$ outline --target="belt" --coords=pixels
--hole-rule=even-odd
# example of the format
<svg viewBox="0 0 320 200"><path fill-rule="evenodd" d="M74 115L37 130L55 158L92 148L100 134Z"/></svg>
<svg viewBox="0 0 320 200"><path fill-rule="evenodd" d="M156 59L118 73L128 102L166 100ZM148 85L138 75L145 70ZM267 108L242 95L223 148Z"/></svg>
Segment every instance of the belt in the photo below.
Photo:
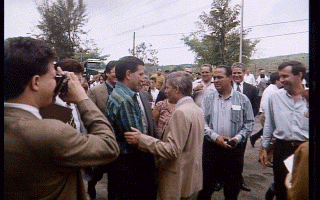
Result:
<svg viewBox="0 0 320 200"><path fill-rule="evenodd" d="M286 141L288 140L283 140L277 139L277 140L290 145L291 146L295 147L299 146L303 143L307 141L298 141L292 140Z"/></svg>

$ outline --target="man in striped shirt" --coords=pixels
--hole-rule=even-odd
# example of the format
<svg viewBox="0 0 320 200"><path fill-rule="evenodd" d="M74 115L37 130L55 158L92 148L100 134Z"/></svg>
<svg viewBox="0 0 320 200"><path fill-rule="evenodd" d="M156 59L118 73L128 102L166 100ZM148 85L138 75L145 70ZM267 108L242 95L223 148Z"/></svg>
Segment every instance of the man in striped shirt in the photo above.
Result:
<svg viewBox="0 0 320 200"><path fill-rule="evenodd" d="M139 58L128 56L120 59L115 67L116 76L118 80L113 91L109 97L107 102L106 115L114 129L117 141L120 147L120 157L108 167L108 200L121 199L152 200L156 198L156 188L154 183L155 169L155 165L154 156L149 153L143 152L131 146L125 141L124 132L130 132L132 127L138 129L141 133L150 135L157 138L156 129L151 126L152 121L149 116L143 100L144 97L141 91L141 95L138 93L144 80L144 63Z"/></svg>

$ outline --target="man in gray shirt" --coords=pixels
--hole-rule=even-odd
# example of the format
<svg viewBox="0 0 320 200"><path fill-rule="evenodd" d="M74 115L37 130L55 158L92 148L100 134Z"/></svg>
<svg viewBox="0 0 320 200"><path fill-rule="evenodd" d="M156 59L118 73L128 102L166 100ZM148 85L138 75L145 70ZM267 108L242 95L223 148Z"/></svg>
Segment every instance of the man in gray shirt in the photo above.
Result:
<svg viewBox="0 0 320 200"><path fill-rule="evenodd" d="M242 183L241 178L241 172L243 161L243 147L242 149L243 142L252 131L254 123L254 116L251 104L247 96L233 89L231 85L232 77L232 71L230 67L223 65L219 65L214 72L214 82L216 90L205 97L203 101L202 108L204 115L205 123L203 151L203 189L199 194L198 199L205 200L210 200L213 192L218 188L220 183L224 188L224 195L226 199L237 199L240 191L240 187Z"/></svg>
<svg viewBox="0 0 320 200"><path fill-rule="evenodd" d="M264 166L272 166L271 160L268 160L267 153L269 149L272 136L276 138L273 151L273 168L275 185L275 189L277 200L279 199L283 200L287 199L287 194L284 182L286 175L288 171L285 166L283 161L288 157L293 154L300 144L309 140L309 117L308 104L302 95L304 91L302 81L306 73L306 69L304 65L297 61L287 61L279 65L278 69L280 80L284 89L281 89L272 94L268 100L268 106L265 112L265 122L262 140L262 148L259 155L260 163Z"/></svg>

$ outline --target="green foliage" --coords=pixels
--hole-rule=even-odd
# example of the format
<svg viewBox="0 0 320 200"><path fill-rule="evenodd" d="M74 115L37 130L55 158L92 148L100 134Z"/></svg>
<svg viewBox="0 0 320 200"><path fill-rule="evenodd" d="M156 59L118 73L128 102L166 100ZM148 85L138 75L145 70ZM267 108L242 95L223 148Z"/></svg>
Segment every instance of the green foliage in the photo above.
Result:
<svg viewBox="0 0 320 200"><path fill-rule="evenodd" d="M156 58L156 54L159 52L153 49L152 48L152 44L146 45L145 42L144 42L139 45L135 47L135 56L142 60L145 64L147 66L158 66L158 61L159 63L157 56ZM132 54L133 54L133 49L130 49L129 47L129 53Z"/></svg>
<svg viewBox="0 0 320 200"><path fill-rule="evenodd" d="M209 14L204 13L199 17L201 21L197 22L199 30L181 39L188 45L192 51L196 53L196 63L200 64L210 64L214 66L224 64L231 66L234 62L238 62L240 51L240 33L239 29L240 21L236 19L239 14L240 6L238 5L232 8L229 7L230 0L214 0L211 10ZM250 58L259 40L251 41L248 39L243 39L242 62L246 64L250 61ZM243 38L246 36L249 30L243 30Z"/></svg>
<svg viewBox="0 0 320 200"><path fill-rule="evenodd" d="M55 48L59 57L62 58L72 57L74 53L80 44L80 39L79 34L85 34L82 28L87 21L86 6L82 0L78 0L78 3L76 3L72 0L58 0L55 2L51 2L48 0L44 0L41 4L37 4L37 8L40 14L41 18L40 24L37 27L43 32L37 37L45 40L50 45Z"/></svg>
<svg viewBox="0 0 320 200"><path fill-rule="evenodd" d="M72 58L73 58L82 62L88 59L99 59L105 61L111 55L105 55L101 56L101 52L99 48L97 46L92 39L90 40L85 40L85 43L81 44L84 48L81 47L77 49L77 50Z"/></svg>

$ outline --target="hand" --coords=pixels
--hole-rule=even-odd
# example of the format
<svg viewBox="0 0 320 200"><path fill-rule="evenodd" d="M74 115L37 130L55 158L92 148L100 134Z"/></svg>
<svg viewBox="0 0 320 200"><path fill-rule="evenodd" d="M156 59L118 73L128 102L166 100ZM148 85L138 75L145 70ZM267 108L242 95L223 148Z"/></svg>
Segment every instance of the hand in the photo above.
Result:
<svg viewBox="0 0 320 200"><path fill-rule="evenodd" d="M88 97L77 76L72 72L62 71L63 70L59 67L57 67L58 72L64 74L69 78L68 83L68 92L64 93L60 93L59 97L64 101L68 103L77 103L85 99L88 99Z"/></svg>
<svg viewBox="0 0 320 200"><path fill-rule="evenodd" d="M202 90L204 86L203 87L203 83L202 85L201 83L197 85L193 90L195 91Z"/></svg>
<svg viewBox="0 0 320 200"><path fill-rule="evenodd" d="M288 173L285 179L285 185L287 189L290 189L292 186L292 174L290 173Z"/></svg>
<svg viewBox="0 0 320 200"><path fill-rule="evenodd" d="M226 136L219 136L215 139L217 140L215 141L217 145L223 148L228 149L233 149L234 147L233 148L230 144L229 146L226 141L230 141L228 140L232 139Z"/></svg>
<svg viewBox="0 0 320 200"><path fill-rule="evenodd" d="M231 144L230 147L231 145L234 149L239 143L237 139L237 138L234 137L230 139L226 142L229 143L234 143L233 147Z"/></svg>
<svg viewBox="0 0 320 200"><path fill-rule="evenodd" d="M125 132L124 134L125 140L126 138L127 143L133 146L138 146L139 140L142 133L137 129L132 127L130 128L134 131L132 132Z"/></svg>
<svg viewBox="0 0 320 200"><path fill-rule="evenodd" d="M266 150L263 146L259 154L259 161L263 166L267 167L271 167L273 166L271 162L270 157L268 157L267 148Z"/></svg>

